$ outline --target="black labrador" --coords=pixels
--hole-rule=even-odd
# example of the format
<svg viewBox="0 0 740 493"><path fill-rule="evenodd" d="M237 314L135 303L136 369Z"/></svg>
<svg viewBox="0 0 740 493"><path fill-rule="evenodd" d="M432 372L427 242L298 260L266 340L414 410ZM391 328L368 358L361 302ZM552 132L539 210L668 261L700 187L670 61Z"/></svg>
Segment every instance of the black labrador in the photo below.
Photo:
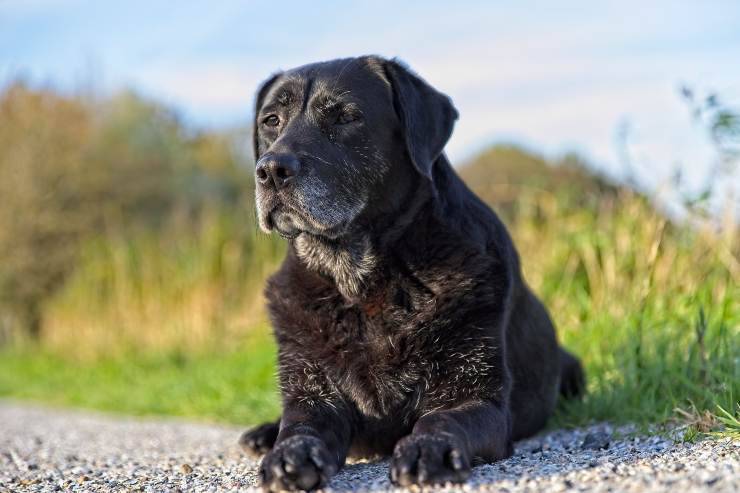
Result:
<svg viewBox="0 0 740 493"><path fill-rule="evenodd" d="M287 255L279 271L271 277L265 290L279 350L279 382L283 403L282 418L244 433L242 443L247 450L265 454L260 467L261 483L266 490L318 489L344 465L347 456L391 455L390 478L397 485L461 482L469 476L473 461L496 461L512 454L512 441L534 434L544 426L560 394L571 397L584 391L584 378L580 363L558 345L548 312L523 281L518 254L502 222L459 178L442 152L458 115L450 100L397 61L369 56L307 65L273 76L258 90L254 128L257 208L261 229L276 232L290 242Z"/></svg>

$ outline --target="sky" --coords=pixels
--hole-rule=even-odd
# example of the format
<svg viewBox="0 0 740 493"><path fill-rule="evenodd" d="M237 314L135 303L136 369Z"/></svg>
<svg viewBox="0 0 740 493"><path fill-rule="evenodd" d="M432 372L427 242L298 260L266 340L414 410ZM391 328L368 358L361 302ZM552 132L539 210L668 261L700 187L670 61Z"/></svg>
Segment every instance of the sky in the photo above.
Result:
<svg viewBox="0 0 740 493"><path fill-rule="evenodd" d="M130 87L175 107L190 125L207 128L249 124L255 88L273 72L314 61L369 53L401 58L432 85L451 96L461 116L446 150L454 162L462 162L492 143L515 142L552 157L571 151L579 152L608 174L619 176L624 172L621 137L624 133L637 178L648 187L660 187L679 167L690 182L699 187L715 155L704 130L694 121L678 90L685 83L701 93L716 91L727 101L740 107L740 1L691 2L669 1L496 1L288 1L176 1L0 0L0 84L22 74L28 79L66 89L92 83L106 92Z"/></svg>

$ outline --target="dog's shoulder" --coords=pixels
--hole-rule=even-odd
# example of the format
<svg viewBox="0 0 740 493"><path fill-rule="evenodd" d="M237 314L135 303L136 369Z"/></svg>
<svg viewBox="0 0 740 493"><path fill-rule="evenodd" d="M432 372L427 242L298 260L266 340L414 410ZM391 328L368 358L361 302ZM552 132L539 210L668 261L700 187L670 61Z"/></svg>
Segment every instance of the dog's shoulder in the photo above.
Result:
<svg viewBox="0 0 740 493"><path fill-rule="evenodd" d="M410 270L441 290L453 289L458 292L464 291L467 285L472 289L484 288L492 278L497 279L511 275L511 260L515 253L513 246L504 226L487 206L480 207L471 191L464 190L466 199L470 202L444 209L439 208L426 216L425 220L417 222L409 230L400 243L397 250Z"/></svg>

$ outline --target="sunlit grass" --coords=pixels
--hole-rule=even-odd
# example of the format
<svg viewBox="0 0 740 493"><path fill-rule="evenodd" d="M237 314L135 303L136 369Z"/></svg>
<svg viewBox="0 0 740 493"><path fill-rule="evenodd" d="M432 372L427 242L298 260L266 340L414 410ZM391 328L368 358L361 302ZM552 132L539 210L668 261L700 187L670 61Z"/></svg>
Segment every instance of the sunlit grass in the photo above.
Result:
<svg viewBox="0 0 740 493"><path fill-rule="evenodd" d="M59 295L52 299L44 313L43 347L79 359L94 359L132 351L139 352L180 351L184 353L201 353L235 347L256 326L264 323L263 282L283 257L284 243L258 232L250 216L221 212L207 215L194 231L174 229L163 233L141 232L98 239L89 243L83 252L81 264Z"/></svg>
<svg viewBox="0 0 740 493"><path fill-rule="evenodd" d="M188 354L180 351L144 354L132 353L89 361L77 362L63 356L45 351L37 352L0 351L0 395L43 402L49 404L94 409L129 415L159 415L178 416L215 421L246 424L274 418L279 413L278 398L274 384L274 343L265 328L255 328L239 347L231 351Z"/></svg>
<svg viewBox="0 0 740 493"><path fill-rule="evenodd" d="M670 223L644 198L625 191L590 208L570 206L567 200L539 191L521 191L518 201L519 213L509 226L520 252L527 280L549 307L564 345L583 359L588 376L588 393L584 400L562 405L553 425L578 425L593 421L661 423L684 418L676 409L693 409L699 415L707 411L733 424L738 418L740 391L740 267L738 263L738 228L731 222L718 231L708 226L687 227ZM274 376L274 345L266 334L260 290L264 278L278 263L283 247L263 235L243 236L232 218L222 218L196 236L171 242L113 240L91 246L79 271L45 313L45 331L41 347L9 349L0 354L0 394L63 404L138 414L168 414L249 423L278 415Z"/></svg>

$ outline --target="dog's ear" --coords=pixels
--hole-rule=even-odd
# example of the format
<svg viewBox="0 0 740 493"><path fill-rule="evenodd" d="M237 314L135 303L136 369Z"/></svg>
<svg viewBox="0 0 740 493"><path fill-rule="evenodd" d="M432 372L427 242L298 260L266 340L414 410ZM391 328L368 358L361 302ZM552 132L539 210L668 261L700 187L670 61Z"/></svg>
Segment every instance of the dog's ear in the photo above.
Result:
<svg viewBox="0 0 740 493"><path fill-rule="evenodd" d="M257 93L254 110L252 136L254 162L256 163L260 156L259 127L258 117L265 98L270 89L282 74L280 73L276 73L262 83Z"/></svg>
<svg viewBox="0 0 740 493"><path fill-rule="evenodd" d="M400 120L404 132L409 155L416 169L424 176L432 180L433 164L442 152L452 133L453 127L458 114L449 97L436 90L398 61L394 59L386 61L384 65L386 77L391 85L395 110Z"/></svg>

